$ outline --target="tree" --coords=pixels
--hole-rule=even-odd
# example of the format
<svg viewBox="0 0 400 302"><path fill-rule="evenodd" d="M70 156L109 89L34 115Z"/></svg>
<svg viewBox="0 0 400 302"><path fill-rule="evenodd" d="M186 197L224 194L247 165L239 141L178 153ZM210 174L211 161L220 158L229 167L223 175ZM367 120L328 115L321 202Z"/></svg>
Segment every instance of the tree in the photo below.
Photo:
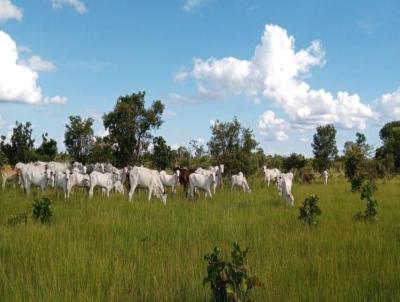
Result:
<svg viewBox="0 0 400 302"><path fill-rule="evenodd" d="M170 146L167 145L165 139L164 141L163 137L159 136L160 137L154 137L153 142L154 148L152 157L154 166L158 169L161 170L165 170L169 165L171 168L173 159L173 154Z"/></svg>
<svg viewBox="0 0 400 302"><path fill-rule="evenodd" d="M163 122L161 118L164 110L164 106L160 100L154 101L149 109L145 108L145 92L132 93L134 94L119 97L113 111L108 113L103 116L103 123L105 127L109 132L109 137L110 141L115 147L116 165L123 166L130 164L137 163L143 151L147 150L148 146L152 139L151 130L158 129Z"/></svg>
<svg viewBox="0 0 400 302"><path fill-rule="evenodd" d="M255 140L252 132L249 128L245 128L241 126L236 117L235 117L232 122L220 122L218 121L211 127L212 135L208 143L208 148L214 164L225 164L225 169L228 174L237 173L241 171L245 174L249 175L254 173L257 169L257 159L253 153L258 144Z"/></svg>
<svg viewBox="0 0 400 302"><path fill-rule="evenodd" d="M53 139L48 139L48 133L44 133L46 134L42 134L42 144L36 149L36 153L38 157L39 160L46 161L52 161L56 158L57 154L57 142Z"/></svg>
<svg viewBox="0 0 400 302"><path fill-rule="evenodd" d="M377 158L385 160L388 164L392 162L396 170L400 170L400 121L394 121L384 125L379 133L380 139L382 140L383 146L377 149L376 156Z"/></svg>
<svg viewBox="0 0 400 302"><path fill-rule="evenodd" d="M92 146L88 157L88 161L89 163L93 163L106 162L114 164L115 162L113 155L113 151L112 147L107 138L106 136L105 138L99 137L95 137L94 142Z"/></svg>
<svg viewBox="0 0 400 302"><path fill-rule="evenodd" d="M356 138L355 142L345 142L345 149L344 161L345 169L345 174L351 183L352 192L360 189L362 184L366 178L373 178L375 175L374 166L374 162L368 159L372 147L366 143L366 139L365 135L360 133L356 133Z"/></svg>
<svg viewBox="0 0 400 302"><path fill-rule="evenodd" d="M332 160L337 156L338 152L336 145L336 128L332 125L327 125L325 126L318 126L316 129L316 134L314 134L312 146L315 159L314 160L314 164L317 170L321 172L324 170L329 168Z"/></svg>
<svg viewBox="0 0 400 302"><path fill-rule="evenodd" d="M295 169L299 170L305 167L306 163L306 161L305 157L301 154L292 153L289 157L284 158L283 163L283 171L284 169L287 173L288 172L292 170Z"/></svg>
<svg viewBox="0 0 400 302"><path fill-rule="evenodd" d="M6 137L4 136L1 137L1 151L12 165L14 165L18 162L24 162L24 163L36 160L34 146L34 141L35 141L32 137L32 125L29 121L24 124L17 121L14 126L13 131L9 144L5 142Z"/></svg>
<svg viewBox="0 0 400 302"><path fill-rule="evenodd" d="M70 155L73 160L79 162L86 163L92 147L94 142L94 137L93 124L94 120L91 118L83 119L79 116L69 116L70 124L66 126L66 130L64 136L65 140L64 141L67 151Z"/></svg>

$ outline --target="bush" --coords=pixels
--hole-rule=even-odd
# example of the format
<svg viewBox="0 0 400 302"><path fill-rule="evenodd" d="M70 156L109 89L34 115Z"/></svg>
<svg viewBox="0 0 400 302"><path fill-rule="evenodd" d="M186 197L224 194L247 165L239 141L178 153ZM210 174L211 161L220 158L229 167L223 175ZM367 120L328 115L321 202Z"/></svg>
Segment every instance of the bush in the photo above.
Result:
<svg viewBox="0 0 400 302"><path fill-rule="evenodd" d="M359 212L354 215L354 219L358 221L374 222L378 219L376 218L377 212L377 208L378 204L376 199L375 201L373 194L376 190L376 186L370 182L367 182L362 186L361 191L361 200L366 200L367 202L366 208L364 212Z"/></svg>
<svg viewBox="0 0 400 302"><path fill-rule="evenodd" d="M318 223L317 218L318 215L321 215L322 211L318 208L317 204L319 200L319 198L315 195L311 195L305 199L302 205L299 210L300 210L300 214L298 217L298 219L309 225L315 225Z"/></svg>
<svg viewBox="0 0 400 302"><path fill-rule="evenodd" d="M208 274L206 278L204 279L203 284L210 283L212 294L212 301L224 301L228 302L235 301L240 301L244 302L248 301L252 301L251 294L252 289L257 286L263 286L257 277L248 275L246 265L244 264L248 249L242 251L238 243L236 241L233 245L231 252L231 256L232 262L223 261L220 257L220 251L216 246L211 253L204 256L204 258L208 263L207 270Z"/></svg>
<svg viewBox="0 0 400 302"><path fill-rule="evenodd" d="M32 203L32 214L34 219L39 220L42 224L49 223L50 223L51 218L53 215L53 211L50 205L50 201L51 200L46 197L42 197L44 198L38 199L35 198L33 205Z"/></svg>
<svg viewBox="0 0 400 302"><path fill-rule="evenodd" d="M27 213L22 213L15 215L11 215L8 219L7 221L8 225L15 226L22 223L27 224L27 222L28 218Z"/></svg>

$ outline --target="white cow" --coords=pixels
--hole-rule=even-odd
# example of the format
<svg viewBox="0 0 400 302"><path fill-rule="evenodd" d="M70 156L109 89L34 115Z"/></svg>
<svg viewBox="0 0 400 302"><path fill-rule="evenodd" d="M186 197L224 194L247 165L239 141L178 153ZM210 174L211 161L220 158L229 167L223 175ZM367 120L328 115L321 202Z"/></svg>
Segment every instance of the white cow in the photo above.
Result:
<svg viewBox="0 0 400 302"><path fill-rule="evenodd" d="M67 171L68 170L69 172L69 164L65 163L61 163L52 161L52 162L47 163L46 167L50 174L49 184L53 187L55 187L55 178L59 173L63 173Z"/></svg>
<svg viewBox="0 0 400 302"><path fill-rule="evenodd" d="M189 190L191 198L194 198L195 189L201 189L205 191L206 192L205 196L207 197L207 195L211 198L212 196L211 189L215 183L215 174L216 173L212 172L211 173L207 175L196 173L194 173L190 174L189 179Z"/></svg>
<svg viewBox="0 0 400 302"><path fill-rule="evenodd" d="M285 199L285 200L289 205L294 206L294 198L291 192L293 181L294 176L291 172L289 173L281 173L278 177L278 187L281 197Z"/></svg>
<svg viewBox="0 0 400 302"><path fill-rule="evenodd" d="M85 187L90 188L90 176L87 174L80 173L79 170L75 170L75 167L69 177L68 190L68 196L71 194L73 187L77 186L80 187Z"/></svg>
<svg viewBox="0 0 400 302"><path fill-rule="evenodd" d="M150 201L152 194L158 198L162 201L165 206L167 199L167 194L165 193L163 185L160 176L160 172L143 167L133 167L129 172L129 179L131 188L129 194L129 201L131 201L136 188L139 187L143 188L148 189L148 201Z"/></svg>
<svg viewBox="0 0 400 302"><path fill-rule="evenodd" d="M58 191L61 190L63 191L65 200L69 199L70 193L70 187L69 182L71 174L69 170L67 170L63 172L57 172L59 173L55 174L54 181L54 188L56 191L58 196Z"/></svg>
<svg viewBox="0 0 400 302"><path fill-rule="evenodd" d="M324 184L327 185L328 181L328 171L326 170L324 170L322 174Z"/></svg>
<svg viewBox="0 0 400 302"><path fill-rule="evenodd" d="M51 176L49 171L47 170L46 166L37 166L33 164L28 164L23 166L19 164L23 186L29 196L30 190L32 186L37 186L41 188L43 193L46 190Z"/></svg>
<svg viewBox="0 0 400 302"><path fill-rule="evenodd" d="M219 166L210 167L209 169L204 169L200 167L201 168L196 169L195 173L207 176L211 175L214 172L215 180L212 186L213 192L214 195L216 193L216 189L217 187L222 185L222 175L224 172L224 164L220 164Z"/></svg>
<svg viewBox="0 0 400 302"><path fill-rule="evenodd" d="M167 187L171 187L172 191L175 196L176 192L176 188L179 183L179 180L180 170L176 170L173 174L174 175L168 175L165 171L161 171L160 174L160 178L162 182L163 185Z"/></svg>
<svg viewBox="0 0 400 302"><path fill-rule="evenodd" d="M117 175L113 173L102 173L97 171L93 171L90 175L90 181L89 198L93 198L93 192L95 187L98 186L104 189L105 189L106 196L109 197L109 194L111 190L115 187L115 183L119 180Z"/></svg>
<svg viewBox="0 0 400 302"><path fill-rule="evenodd" d="M251 193L251 190L248 185L247 181L242 172L240 172L236 175L232 175L232 178L231 191L233 190L234 186L238 186L242 188L244 192Z"/></svg>
<svg viewBox="0 0 400 302"><path fill-rule="evenodd" d="M263 167L264 171L264 181L268 183L268 187L270 186L270 182L272 181L276 181L279 174L281 173L280 170L276 169L277 168L271 169L267 169L267 166L264 165Z"/></svg>

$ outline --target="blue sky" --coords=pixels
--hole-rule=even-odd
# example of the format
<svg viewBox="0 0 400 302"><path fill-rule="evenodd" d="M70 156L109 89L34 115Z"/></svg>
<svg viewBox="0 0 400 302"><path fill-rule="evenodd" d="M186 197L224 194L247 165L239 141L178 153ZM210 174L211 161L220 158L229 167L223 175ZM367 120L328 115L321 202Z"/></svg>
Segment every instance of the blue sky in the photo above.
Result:
<svg viewBox="0 0 400 302"><path fill-rule="evenodd" d="M396 1L270 1L248 0L166 0L152 1L104 0L0 0L0 133L7 134L15 120L33 122L36 139L45 131L62 143L67 116L78 114L96 119L96 134L103 133L101 115L111 110L118 96L146 90L148 103L159 98L167 105L163 125L155 134L164 136L171 145L187 144L190 139L209 140L211 120L229 121L235 116L245 125L252 128L257 139L268 154L298 152L311 155L310 143L316 125L333 122L338 128L338 146L341 151L344 141L354 138L355 132L365 132L370 143L379 146L378 130L385 122L400 118L400 79L398 71L400 66L400 3ZM15 76L11 82L9 74Z"/></svg>

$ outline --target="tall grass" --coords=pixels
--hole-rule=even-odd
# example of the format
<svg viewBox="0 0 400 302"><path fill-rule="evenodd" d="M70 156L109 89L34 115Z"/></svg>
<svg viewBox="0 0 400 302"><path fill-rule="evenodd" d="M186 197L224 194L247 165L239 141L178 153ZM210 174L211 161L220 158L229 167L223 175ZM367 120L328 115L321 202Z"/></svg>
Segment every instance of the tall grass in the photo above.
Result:
<svg viewBox="0 0 400 302"><path fill-rule="evenodd" d="M51 226L37 224L31 221L27 225L7 226L7 220L10 215L30 210L33 196L28 198L20 190L10 187L0 194L0 301L207 301L210 297L209 289L202 285L206 264L202 257L216 245L227 255L233 241L237 241L244 247L249 246L248 265L251 275L256 275L264 282L264 287L255 291L256 301L396 301L400 293L400 209L400 184L398 180L378 184L377 199L379 203L377 224L354 223L352 215L365 207L358 195L351 193L349 184L340 179L333 180L327 187L321 184L305 185L295 184L293 191L296 201L296 208L287 207L279 198L273 186L269 187L252 178L250 185L253 191L251 196L238 191L231 192L226 188L211 199L200 199L195 202L187 202L181 190L175 198L170 195L165 208L160 201L147 202L145 193L136 194L132 203L127 202L127 196L114 195L107 200L97 192L93 200L88 200L84 192L75 191L68 203L49 192L55 211ZM323 212L318 227L310 229L297 220L299 203L312 192L320 197L319 206Z"/></svg>

